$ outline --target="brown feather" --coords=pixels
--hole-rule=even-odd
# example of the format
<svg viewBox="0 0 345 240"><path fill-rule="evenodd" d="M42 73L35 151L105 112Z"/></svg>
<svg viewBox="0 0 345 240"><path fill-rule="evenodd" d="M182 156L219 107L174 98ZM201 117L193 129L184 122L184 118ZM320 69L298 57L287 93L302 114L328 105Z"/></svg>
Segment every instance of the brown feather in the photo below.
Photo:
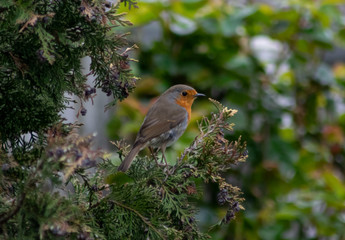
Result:
<svg viewBox="0 0 345 240"><path fill-rule="evenodd" d="M140 145L136 145L135 147L134 145L130 152L122 162L120 166L118 167L118 171L126 172L130 166L134 158L138 153L140 150L142 146Z"/></svg>
<svg viewBox="0 0 345 240"><path fill-rule="evenodd" d="M187 115L187 111L182 107L174 103L170 103L164 98L159 98L157 101L150 109L139 131L136 141L137 142L145 143L153 138L157 137L175 127L184 121Z"/></svg>
<svg viewBox="0 0 345 240"><path fill-rule="evenodd" d="M180 137L189 121L190 117L191 106L197 93L194 89L186 85L175 85L162 94L149 110L139 131L134 144L130 152L118 168L119 171L126 171L130 166L134 158L141 149L152 143L152 141L161 141L158 146L156 142L154 145L157 147L161 147L164 155L165 147L170 145ZM190 94L186 96L181 94L185 91ZM176 135L171 137L170 134ZM168 136L164 135L168 133Z"/></svg>

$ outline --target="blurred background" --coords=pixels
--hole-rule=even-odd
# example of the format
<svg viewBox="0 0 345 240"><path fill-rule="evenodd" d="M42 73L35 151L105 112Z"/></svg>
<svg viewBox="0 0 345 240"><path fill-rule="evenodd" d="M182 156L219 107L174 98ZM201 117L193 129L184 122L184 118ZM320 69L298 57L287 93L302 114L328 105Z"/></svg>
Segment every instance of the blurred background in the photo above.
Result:
<svg viewBox="0 0 345 240"><path fill-rule="evenodd" d="M140 79L133 94L110 111L103 113L104 99L99 90L93 107L88 107L88 118L79 118L84 124L84 133L97 132L100 146L105 147L110 140L125 139L128 144L132 144L148 109L157 96L173 85L181 83L192 86L198 91L221 102L228 107L239 109L232 121L236 124L233 132L226 133L227 139L236 139L241 135L248 145L249 157L246 162L234 167L228 174L228 181L242 189L246 211L239 212L235 221L209 232L213 239L345 239L345 41L345 9L343 0L282 0L278 1L172 0L139 0L139 9L123 7L122 12L128 12L127 18L135 25L122 32L131 32L130 41L140 48L130 56L139 61L131 65ZM194 103L192 120L186 132L177 143L168 149L167 156L171 162L189 145L198 133L197 121L217 109L206 99L199 99ZM199 216L200 227L205 231L227 212L217 205L216 196L218 189L210 185L204 187L207 193L199 204L201 209ZM87 72L87 57L83 61ZM108 150L115 150L110 145Z"/></svg>

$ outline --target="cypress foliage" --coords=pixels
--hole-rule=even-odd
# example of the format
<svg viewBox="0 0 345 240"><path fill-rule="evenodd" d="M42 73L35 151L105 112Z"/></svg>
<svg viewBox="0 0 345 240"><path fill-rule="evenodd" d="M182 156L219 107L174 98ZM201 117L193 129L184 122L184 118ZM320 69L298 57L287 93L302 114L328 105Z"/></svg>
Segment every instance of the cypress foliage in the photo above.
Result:
<svg viewBox="0 0 345 240"><path fill-rule="evenodd" d="M116 13L118 6L101 0L89 1L59 0L15 1L8 0L0 2L0 114L1 118L0 133L0 234L2 239L207 239L208 235L199 231L195 217L197 210L196 200L202 197L203 191L197 187L196 182L213 182L219 186L218 203L229 208L218 224L228 223L241 208L240 190L226 182L223 175L233 165L245 160L247 156L244 143L240 141L230 142L224 138L223 130L233 130L229 120L236 112L211 99L219 110L209 118L204 117L199 127L201 133L183 153L173 166L162 168L156 165L152 156L139 157L127 173L117 172L117 167L109 158L109 154L100 149L96 150L92 148L93 136L82 137L78 135L78 124L64 124L59 114L69 101L64 94L71 93L86 101L93 97L97 88L114 97L112 105L126 97L135 86L136 78L131 72L127 52L136 46L129 47L124 35L112 30L117 26L131 24ZM80 68L80 59L85 56L91 56L91 74L97 76L93 86L86 85L86 76L82 75ZM129 148L120 141L114 143L120 158L126 154ZM125 0L123 4L136 8L136 2ZM85 114L85 109L79 109L79 113Z"/></svg>
<svg viewBox="0 0 345 240"><path fill-rule="evenodd" d="M105 1L18 1L5 0L0 3L0 59L1 63L0 74L0 109L2 121L0 128L2 143L13 148L24 146L25 142L21 135L27 133L31 134L31 143L40 135L42 130L59 121L59 112L64 109L68 100L64 96L65 92L73 93L85 101L91 96L86 92L94 87L100 87L106 94L115 96L114 104L116 100L125 98L134 86L135 80L130 71L127 52L121 52L122 47L128 47L124 34L118 34L111 30L113 26L122 25L129 25L130 23L121 19L121 15L116 14L117 5L111 7L109 11L105 11L110 5ZM92 60L91 73L97 76L94 86L85 86L86 77L81 74L80 59L85 56L90 56Z"/></svg>

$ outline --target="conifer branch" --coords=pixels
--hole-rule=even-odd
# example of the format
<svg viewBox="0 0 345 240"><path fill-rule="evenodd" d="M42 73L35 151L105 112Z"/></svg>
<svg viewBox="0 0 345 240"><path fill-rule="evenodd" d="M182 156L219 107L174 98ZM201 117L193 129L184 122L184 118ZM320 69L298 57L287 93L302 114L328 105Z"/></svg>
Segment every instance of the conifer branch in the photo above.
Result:
<svg viewBox="0 0 345 240"><path fill-rule="evenodd" d="M142 215L136 210L119 202L115 200L109 200L119 206L124 208L133 212L142 219L142 221L156 232L161 238L162 239L166 239L150 222L146 220L144 216Z"/></svg>
<svg viewBox="0 0 345 240"><path fill-rule="evenodd" d="M27 193L23 192L22 193L17 201L16 205L15 206L11 211L6 214L2 216L1 215L0 222L0 226L5 223L15 215L16 215L22 206L25 198L26 194Z"/></svg>
<svg viewBox="0 0 345 240"><path fill-rule="evenodd" d="M100 149L93 149L93 136L81 137L76 130L78 124L65 124L59 115L72 100L65 97L66 92L74 94L81 102L80 115L87 115L83 102L93 100L97 88L113 98L108 107L127 97L135 87L137 79L131 71L129 52L137 47L130 46L125 38L129 34L112 31L114 26L131 25L128 21L122 19L125 15L117 13L120 3L113 5L106 1L69 1L49 1L37 0L29 6L22 2L13 4L11 0L6 8L1 9L2 31L0 38L0 47L5 54L1 57L0 88L6 90L0 104L1 114L4 118L0 127L0 164L1 168L0 177L0 234L5 233L9 239L30 235L34 239L124 239L129 236L133 239L208 239L208 234L200 232L195 217L199 209L195 202L203 193L198 183L214 182L219 186L218 203L227 207L227 214L218 223L225 224L235 217L235 213L240 210L242 201L240 189L227 182L223 176L226 171L246 158L245 145L241 140L230 141L225 138L223 131L233 129L230 120L235 111L226 108L216 101L210 100L217 106L218 112L203 118L199 125L200 134L182 154L175 165L164 169L156 165L153 158L139 156L127 173L117 173L116 156L111 156ZM96 76L92 87L86 83L86 76L81 73L80 58L91 56L90 73ZM129 149L118 143L118 153L120 160ZM123 0L128 7L137 7L136 0ZM25 140L24 134L31 137ZM84 171L91 168L95 171Z"/></svg>

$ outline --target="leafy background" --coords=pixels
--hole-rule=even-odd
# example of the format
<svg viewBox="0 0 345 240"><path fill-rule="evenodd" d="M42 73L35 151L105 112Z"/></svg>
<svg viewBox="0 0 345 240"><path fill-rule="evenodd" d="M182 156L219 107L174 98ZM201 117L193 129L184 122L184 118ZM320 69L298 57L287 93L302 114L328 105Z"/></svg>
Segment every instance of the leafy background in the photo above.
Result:
<svg viewBox="0 0 345 240"><path fill-rule="evenodd" d="M235 221L210 233L213 239L345 239L345 189L344 156L345 106L344 102L345 72L344 56L345 30L342 1L330 0L279 1L274 4L254 1L241 1L184 0L180 1L139 1L139 9L122 7L122 12L128 12L128 18L135 26L122 31L132 31L131 40L140 47L135 54L138 63L131 64L137 75L141 78L133 95L118 105L116 112L107 125L109 139L125 138L132 143L148 108L159 94L172 85L180 83L187 84L230 107L240 110L234 118L235 131L226 133L227 139L237 139L240 134L248 143L249 159L229 172L227 178L229 182L240 187L246 200L243 206L247 209L238 213ZM192 121L186 132L177 143L168 150L167 156L172 163L181 151L192 142L197 133L197 120L215 110L207 100L198 99L194 104ZM227 210L216 206L216 187L209 185L203 201L199 203L201 207L198 220L202 229L216 221Z"/></svg>

